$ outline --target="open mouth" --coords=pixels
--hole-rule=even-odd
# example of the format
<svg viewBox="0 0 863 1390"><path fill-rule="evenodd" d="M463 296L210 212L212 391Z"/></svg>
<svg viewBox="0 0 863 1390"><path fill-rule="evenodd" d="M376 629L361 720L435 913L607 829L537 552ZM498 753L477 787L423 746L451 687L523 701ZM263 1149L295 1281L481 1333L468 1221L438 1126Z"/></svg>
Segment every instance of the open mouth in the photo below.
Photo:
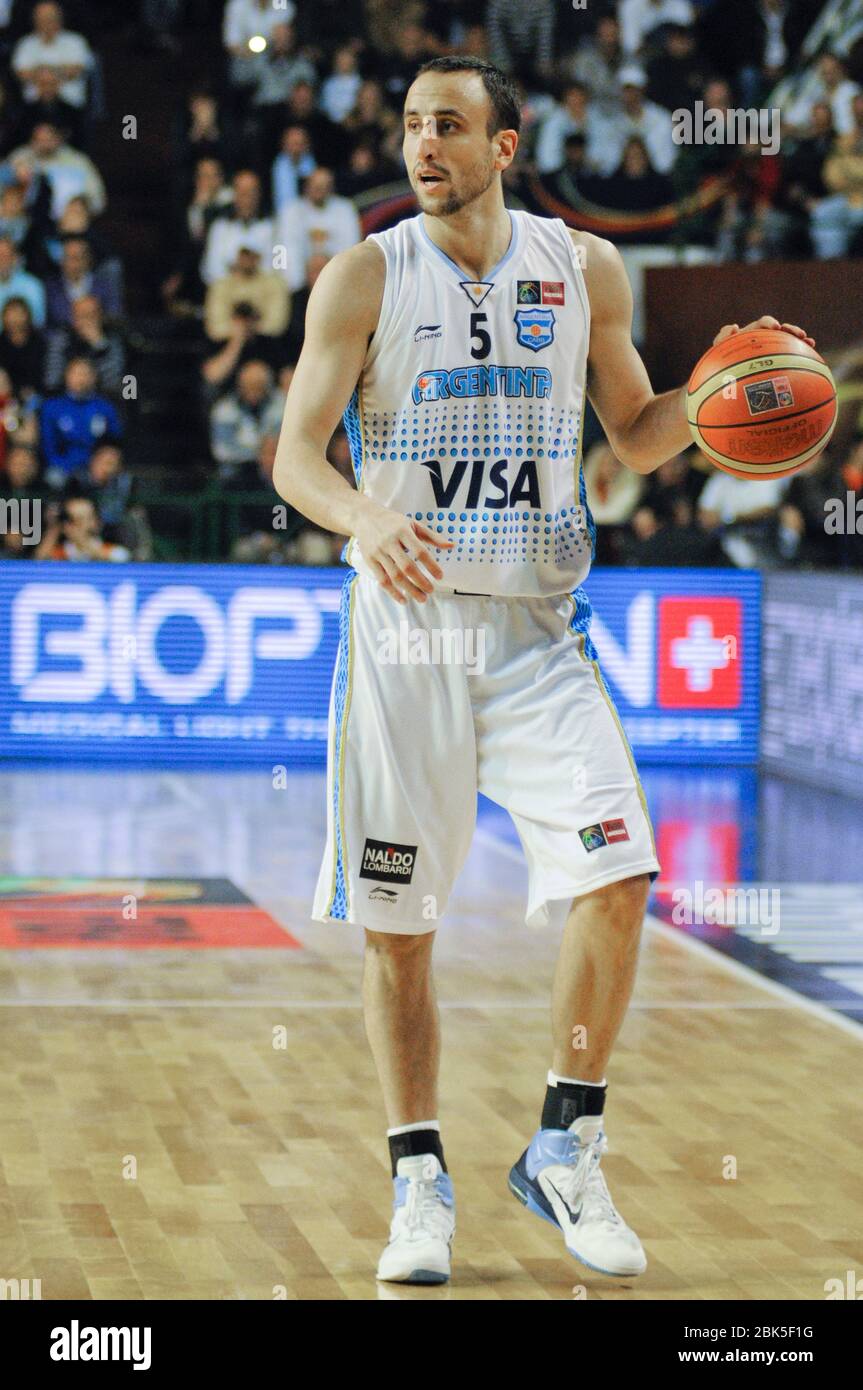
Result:
<svg viewBox="0 0 863 1390"><path fill-rule="evenodd" d="M443 182L443 176L435 173L422 173L418 175L418 180L421 185L425 187L433 187Z"/></svg>

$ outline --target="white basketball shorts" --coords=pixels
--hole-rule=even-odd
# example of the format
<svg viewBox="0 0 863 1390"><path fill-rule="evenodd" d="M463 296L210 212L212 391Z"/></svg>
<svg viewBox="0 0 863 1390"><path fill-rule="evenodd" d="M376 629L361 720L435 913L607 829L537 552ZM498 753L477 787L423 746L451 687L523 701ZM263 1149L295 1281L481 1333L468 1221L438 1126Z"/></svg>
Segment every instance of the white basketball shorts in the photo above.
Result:
<svg viewBox="0 0 863 1390"><path fill-rule="evenodd" d="M314 920L356 923L376 931L417 934L435 930L469 849L475 824L478 790L511 813L526 856L529 878L526 920L529 927L562 921L571 899L618 880L659 871L652 828L632 754L584 633L574 629L575 602L569 595L535 598L469 595L436 588L424 603L397 604L372 578L351 573L342 594L339 645L331 698L327 782L328 833L313 909Z"/></svg>

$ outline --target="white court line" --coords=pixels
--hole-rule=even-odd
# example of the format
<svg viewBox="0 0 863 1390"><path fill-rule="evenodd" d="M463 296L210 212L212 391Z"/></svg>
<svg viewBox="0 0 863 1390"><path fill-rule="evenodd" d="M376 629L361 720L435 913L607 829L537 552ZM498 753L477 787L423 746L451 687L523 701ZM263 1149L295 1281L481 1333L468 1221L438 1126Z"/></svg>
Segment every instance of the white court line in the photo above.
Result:
<svg viewBox="0 0 863 1390"><path fill-rule="evenodd" d="M647 928L667 941L709 959L712 964L738 979L746 982L825 1022L832 1025L863 1043L863 1025L832 1009L825 1003L814 1001L783 985L769 979L751 968L715 950L705 943L665 924L650 914L646 914L644 921ZM523 855L514 846L499 840L492 832L477 828L476 835L484 843L512 861L524 865ZM684 1007L680 1004L673 1007Z"/></svg>

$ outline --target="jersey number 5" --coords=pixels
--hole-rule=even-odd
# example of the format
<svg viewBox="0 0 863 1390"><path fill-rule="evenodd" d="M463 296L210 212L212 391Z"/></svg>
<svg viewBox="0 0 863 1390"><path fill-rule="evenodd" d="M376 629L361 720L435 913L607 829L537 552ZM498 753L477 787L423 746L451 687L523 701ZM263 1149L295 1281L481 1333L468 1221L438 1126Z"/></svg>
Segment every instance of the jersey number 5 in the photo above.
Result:
<svg viewBox="0 0 863 1390"><path fill-rule="evenodd" d="M489 355L491 348L491 341L489 333L481 326L487 322L487 314L479 312L475 312L470 314L471 354L474 359L483 359ZM474 346L474 340L479 340L479 346Z"/></svg>

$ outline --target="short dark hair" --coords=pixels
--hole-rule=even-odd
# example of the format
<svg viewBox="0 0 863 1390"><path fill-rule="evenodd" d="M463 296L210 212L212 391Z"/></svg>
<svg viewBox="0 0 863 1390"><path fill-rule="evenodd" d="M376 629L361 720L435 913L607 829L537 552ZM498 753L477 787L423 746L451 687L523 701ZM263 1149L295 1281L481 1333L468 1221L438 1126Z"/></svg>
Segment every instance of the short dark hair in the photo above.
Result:
<svg viewBox="0 0 863 1390"><path fill-rule="evenodd" d="M490 101L490 115L488 125L489 136L502 129L513 129L518 132L521 126L521 112L518 91L512 79L498 67L483 58L467 56L441 56L428 61L419 68L416 77L428 71L441 72L479 72Z"/></svg>

